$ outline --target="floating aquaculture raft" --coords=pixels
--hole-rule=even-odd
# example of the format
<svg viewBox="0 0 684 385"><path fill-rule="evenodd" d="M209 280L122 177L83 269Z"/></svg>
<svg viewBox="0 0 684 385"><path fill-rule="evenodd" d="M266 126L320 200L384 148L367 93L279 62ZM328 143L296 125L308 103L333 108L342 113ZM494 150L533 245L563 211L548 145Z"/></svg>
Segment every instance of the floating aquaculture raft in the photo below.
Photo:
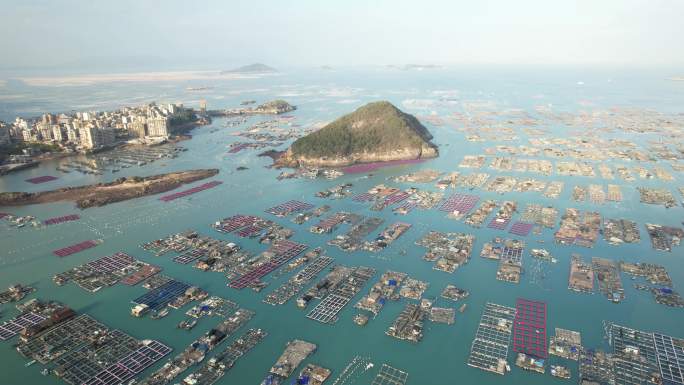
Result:
<svg viewBox="0 0 684 385"><path fill-rule="evenodd" d="M513 336L513 347L515 352L523 353L544 359L548 355L546 332L546 323L547 315L545 302L533 301L525 299L518 299L516 302L516 316L514 321Z"/></svg>
<svg viewBox="0 0 684 385"><path fill-rule="evenodd" d="M468 213L476 204L479 200L479 197L474 195L458 194L453 194L440 205L439 210L445 212L452 212L457 211L462 214Z"/></svg>
<svg viewBox="0 0 684 385"><path fill-rule="evenodd" d="M10 320L0 324L0 340L6 340L11 338L19 333L26 328L39 323L45 320L46 318L40 315L34 313L28 312L20 315Z"/></svg>
<svg viewBox="0 0 684 385"><path fill-rule="evenodd" d="M237 289L242 289L257 281L262 277L275 270L305 250L308 246L287 240L280 240L273 244L269 251L273 253L274 257L266 263L259 266L229 283L229 287Z"/></svg>
<svg viewBox="0 0 684 385"><path fill-rule="evenodd" d="M184 197L206 190L217 186L223 183L220 181L212 181L192 188L184 191L178 192L160 197L159 200L167 202Z"/></svg>
<svg viewBox="0 0 684 385"><path fill-rule="evenodd" d="M492 303L487 303L471 346L471 350L467 365L502 375L506 372L508 350L511 334L512 323L515 318L516 309Z"/></svg>
<svg viewBox="0 0 684 385"><path fill-rule="evenodd" d="M48 175L46 176L41 176L27 179L24 181L34 184L39 184L44 183L58 179L57 177Z"/></svg>
<svg viewBox="0 0 684 385"><path fill-rule="evenodd" d="M295 213L311 209L315 206L308 203L295 200L291 200L281 204L265 210L265 212L281 217L289 215Z"/></svg>
<svg viewBox="0 0 684 385"><path fill-rule="evenodd" d="M52 253L60 257L65 257L75 253L77 253L90 248L97 246L99 242L95 240L90 240L82 242L63 248L52 251L54 252Z"/></svg>
<svg viewBox="0 0 684 385"><path fill-rule="evenodd" d="M62 216L58 217L50 218L43 221L44 226L45 225L50 225L57 224L70 221L74 221L80 219L80 216L76 214L72 214L70 215Z"/></svg>
<svg viewBox="0 0 684 385"><path fill-rule="evenodd" d="M533 227L533 225L529 223L521 222L514 222L509 231L509 233L520 236L528 236Z"/></svg>
<svg viewBox="0 0 684 385"><path fill-rule="evenodd" d="M141 296L132 301L134 303L147 305L150 310L159 310L163 308L178 297L184 294L190 285L181 281L171 280L165 284L156 288Z"/></svg>
<svg viewBox="0 0 684 385"><path fill-rule="evenodd" d="M86 382L85 385L114 385L126 383L138 374L171 352L171 348L155 340L150 340L121 360L103 370Z"/></svg>

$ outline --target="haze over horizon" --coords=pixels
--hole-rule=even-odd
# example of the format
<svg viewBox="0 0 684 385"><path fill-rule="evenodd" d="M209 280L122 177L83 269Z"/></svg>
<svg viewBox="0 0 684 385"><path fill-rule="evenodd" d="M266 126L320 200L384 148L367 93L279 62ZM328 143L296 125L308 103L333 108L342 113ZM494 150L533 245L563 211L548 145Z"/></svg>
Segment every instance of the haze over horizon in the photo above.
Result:
<svg viewBox="0 0 684 385"><path fill-rule="evenodd" d="M684 64L684 52L681 45L681 17L684 13L684 1L611 0L599 2L585 0L564 3L530 0L513 2L497 0L470 2L431 1L418 3L406 1L347 1L333 4L310 1L292 3L264 0L228 3L212 0L196 3L176 1L151 1L83 2L71 0L4 2L0 44L4 59L0 68L23 69L75 68L90 69L143 65L152 68L228 68L259 61L275 67L322 65L345 66L397 64L490 65L608 66L615 67L676 67Z"/></svg>

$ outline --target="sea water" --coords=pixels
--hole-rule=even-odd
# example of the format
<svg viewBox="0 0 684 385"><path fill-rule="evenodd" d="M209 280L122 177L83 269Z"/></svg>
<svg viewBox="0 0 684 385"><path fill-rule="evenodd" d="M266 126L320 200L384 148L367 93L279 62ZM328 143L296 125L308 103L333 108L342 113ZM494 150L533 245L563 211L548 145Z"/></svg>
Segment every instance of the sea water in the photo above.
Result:
<svg viewBox="0 0 684 385"><path fill-rule="evenodd" d="M203 318L191 332L175 328L187 309L173 310L161 320L130 317L131 300L146 291L140 286L115 285L90 294L71 283L59 288L52 281L52 276L93 259L119 251L164 268L162 274L202 287L211 294L228 298L258 313L246 326L263 328L270 334L220 380L219 384L258 384L292 338L317 343L318 351L306 360L332 369L334 379L355 355L368 356L375 365L355 383L368 385L383 362L408 372L411 384L481 384L516 383L539 384L562 382L548 375L531 374L515 367L505 378L466 366L468 354L485 302L514 306L518 297L548 302L548 336L557 327L580 331L584 346L607 348L602 326L604 319L638 329L682 336L683 310L656 304L649 293L634 290L629 276L622 276L627 298L620 304L611 304L602 294L579 294L566 289L571 253L579 253L586 261L594 257L661 264L667 268L677 289L684 285L682 248L675 247L671 253L652 250L644 223L681 226L683 207L666 208L640 203L636 186L663 186L673 191L684 184L682 174L673 171L675 182L638 179L631 183L593 178L495 171L487 168L472 170L457 168L464 155L477 155L495 144L527 144L527 138L521 130L515 142L468 142L452 123L435 126L424 120L440 149L440 157L423 163L374 170L373 175L350 174L333 181L300 179L276 180L279 171L267 168L271 159L256 156L258 149L227 154L228 145L242 139L231 134L268 117L255 117L239 127L224 127L224 118L192 131L193 139L178 144L189 149L175 159L163 159L150 164L101 175L65 174L54 170L64 160L46 161L38 167L0 177L0 191L35 191L107 181L128 175L147 175L196 168L218 168L221 186L167 203L151 196L80 211L70 202L17 207L0 207L0 211L43 219L73 213L81 214L81 220L47 227L15 229L0 224L0 288L17 282L38 288L29 298L55 299L137 338L155 338L174 348L173 356L219 321L215 317ZM152 101L181 102L193 107L206 98L210 109L237 107L242 100L266 101L281 98L297 106L294 123L305 127L332 120L370 101L388 100L411 114L444 116L463 111L463 102L489 102L495 110L524 109L534 116L534 106L547 105L557 111L573 112L617 106L644 108L670 113L679 111L684 101L684 82L667 81L668 72L473 70L400 71L377 69L329 71L286 71L276 76L215 82L131 83L62 87L30 87L11 80L0 92L0 118L12 121L15 115L34 116L46 111L103 110ZM471 227L446 217L441 211L415 209L406 216L368 210L370 205L346 200L325 200L314 197L314 193L350 181L356 194L380 183L406 188L412 185L394 183L388 178L426 168L442 171L480 172L566 182L560 199L548 199L538 192L498 194L481 189L444 191L475 194L483 199L516 200L520 212L529 202L555 206L561 216L567 207L600 212L606 218L625 218L638 222L642 241L637 244L613 246L600 239L592 249L554 244L552 229L523 238L528 248L547 248L559 263L544 265L544 280L534 279L537 261L525 253L522 281L517 285L496 280L497 262L478 257L483 244L496 236L513 237L505 231ZM231 241L256 254L268 248L255 241L213 231L209 224L237 213L259 215L296 230L292 240L324 248L336 263L377 268L376 275L340 313L337 324L325 325L308 319L293 301L273 308L260 300L292 275L265 277L268 287L261 292L228 289L224 275L173 263L169 256L156 257L138 247L141 243L189 229L217 238ZM423 340L418 345L394 339L384 333L408 301L388 302L378 316L362 328L352 322L354 304L386 270L401 271L431 284L423 297L437 297L437 306L468 307L451 326L426 322ZM414 226L387 249L377 253L361 251L346 253L324 243L349 228L345 225L331 235L309 234L308 227L317 221L316 217L301 226L263 212L267 208L292 199L333 206L330 212L349 211L385 219L378 231L395 221L407 221ZM427 250L413 243L431 230L470 233L476 236L470 262L452 274L434 270L421 257ZM12 346L15 341L0 342L3 382L7 384L56 384L62 382L54 376L41 377L39 364L28 367ZM573 185L618 183L623 193L623 202L598 205L570 200ZM50 251L88 239L104 239L99 246L65 258L57 258ZM470 297L455 304L438 296L448 283L470 291ZM38 185L28 184L25 178L55 174L60 180ZM577 363L552 357L548 361L570 366L576 379ZM2 321L17 314L11 303L2 307ZM555 136L567 135L563 127L542 123ZM653 136L616 134L642 144ZM186 86L214 86L205 92L187 92ZM414 184L419 188L437 191L433 184ZM163 364L164 359L145 372L145 376ZM509 362L513 367L514 353L509 349ZM236 172L238 165L249 169ZM228 345L225 341L214 353ZM176 378L178 383L189 371Z"/></svg>

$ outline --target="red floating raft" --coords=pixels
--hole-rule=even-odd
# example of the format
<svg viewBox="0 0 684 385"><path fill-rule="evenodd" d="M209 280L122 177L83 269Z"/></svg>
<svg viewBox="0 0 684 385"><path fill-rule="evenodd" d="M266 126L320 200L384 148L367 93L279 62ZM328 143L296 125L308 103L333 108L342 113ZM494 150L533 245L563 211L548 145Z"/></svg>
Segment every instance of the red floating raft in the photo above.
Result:
<svg viewBox="0 0 684 385"><path fill-rule="evenodd" d="M529 223L520 222L516 222L511 226L511 229L509 230L509 234L510 233L521 236L528 236L533 227L533 225Z"/></svg>
<svg viewBox="0 0 684 385"><path fill-rule="evenodd" d="M546 303L519 298L516 302L516 316L514 320L513 337L513 345L514 351L534 356L543 359L547 357L546 327L547 311Z"/></svg>
<svg viewBox="0 0 684 385"><path fill-rule="evenodd" d="M290 214L307 210L311 209L315 206L308 203L295 200L290 200L274 207L265 210L265 212L270 213L277 216L286 216Z"/></svg>
<svg viewBox="0 0 684 385"><path fill-rule="evenodd" d="M43 183L51 181L58 179L57 177L48 175L46 176L42 176L26 179L25 181L30 183L37 184Z"/></svg>
<svg viewBox="0 0 684 385"><path fill-rule="evenodd" d="M479 200L479 197L475 195L459 194L452 194L440 205L439 210L445 212L452 212L457 211L462 214L468 213L476 204Z"/></svg>
<svg viewBox="0 0 684 385"><path fill-rule="evenodd" d="M212 181L192 188L187 190L167 195L160 197L159 199L165 202L171 201L177 199L191 195L220 185L223 182L219 181Z"/></svg>
<svg viewBox="0 0 684 385"><path fill-rule="evenodd" d="M50 218L43 221L44 226L45 225L50 225L57 224L70 221L74 221L80 219L80 216L76 214L72 214L70 215L62 216L58 217Z"/></svg>
<svg viewBox="0 0 684 385"><path fill-rule="evenodd" d="M75 253L77 253L90 248L97 246L100 242L95 240L89 240L82 242L63 248L52 251L54 252L52 253L60 257L65 257Z"/></svg>
<svg viewBox="0 0 684 385"><path fill-rule="evenodd" d="M236 279L230 282L229 287L240 290L256 282L262 277L275 270L302 252L307 248L307 245L287 240L281 240L274 243L269 250L271 252L275 255L270 261L250 271Z"/></svg>

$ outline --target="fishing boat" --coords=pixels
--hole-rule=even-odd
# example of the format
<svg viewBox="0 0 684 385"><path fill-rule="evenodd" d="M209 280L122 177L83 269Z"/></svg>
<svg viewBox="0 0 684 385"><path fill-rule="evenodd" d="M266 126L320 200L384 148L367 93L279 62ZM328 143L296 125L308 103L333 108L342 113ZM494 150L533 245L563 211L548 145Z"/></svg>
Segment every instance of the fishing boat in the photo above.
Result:
<svg viewBox="0 0 684 385"><path fill-rule="evenodd" d="M150 317L150 318L155 319L159 319L163 318L169 314L169 310L168 307L165 308L159 311L153 313Z"/></svg>
<svg viewBox="0 0 684 385"><path fill-rule="evenodd" d="M177 326L178 328L187 330L191 330L197 324L197 320L183 320L185 321L181 321Z"/></svg>

